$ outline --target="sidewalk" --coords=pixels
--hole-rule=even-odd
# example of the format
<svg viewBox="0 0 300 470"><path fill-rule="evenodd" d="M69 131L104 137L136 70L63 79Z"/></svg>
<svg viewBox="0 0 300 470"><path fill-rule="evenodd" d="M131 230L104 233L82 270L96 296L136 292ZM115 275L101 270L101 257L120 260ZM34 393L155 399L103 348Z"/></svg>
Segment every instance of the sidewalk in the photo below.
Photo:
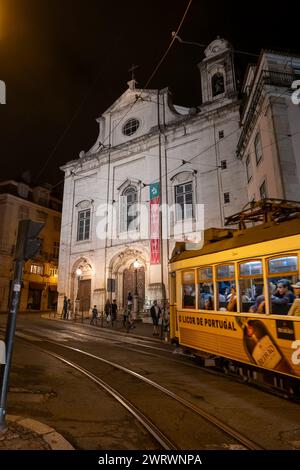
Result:
<svg viewBox="0 0 300 470"><path fill-rule="evenodd" d="M0 430L0 451L5 450L74 450L70 443L60 434L58 433L52 428L38 421L20 416L8 415L6 421L8 426L6 430L2 432Z"/></svg>
<svg viewBox="0 0 300 470"><path fill-rule="evenodd" d="M133 328L128 329L128 332L123 325L123 317L119 316L113 327L107 323L105 319L101 317L97 320L97 325L90 325L91 318L86 315L82 316L82 315L76 317L76 320L74 316L70 319L64 321L59 313L53 313L46 312L40 315L44 318L63 321L64 322L73 324L74 323L89 326L98 329L98 328L113 332L117 332L124 335L129 335L135 337L150 338L157 341L161 342L161 341L165 342L169 341L169 333L164 331L163 331L161 323L159 326L159 335L154 337L153 332L153 326L151 318L142 320L136 320Z"/></svg>

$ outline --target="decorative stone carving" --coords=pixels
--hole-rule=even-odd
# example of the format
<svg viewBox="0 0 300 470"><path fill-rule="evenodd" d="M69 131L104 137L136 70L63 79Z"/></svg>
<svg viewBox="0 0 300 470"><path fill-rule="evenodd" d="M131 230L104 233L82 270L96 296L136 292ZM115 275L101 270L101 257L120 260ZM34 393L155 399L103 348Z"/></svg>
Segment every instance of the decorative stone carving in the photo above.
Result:
<svg viewBox="0 0 300 470"><path fill-rule="evenodd" d="M76 204L76 207L82 210L88 209L91 205L93 201L94 200L83 200Z"/></svg>
<svg viewBox="0 0 300 470"><path fill-rule="evenodd" d="M229 49L232 49L232 47L228 41L222 38L218 38L211 43L209 45L205 50L205 57L210 58L219 54Z"/></svg>

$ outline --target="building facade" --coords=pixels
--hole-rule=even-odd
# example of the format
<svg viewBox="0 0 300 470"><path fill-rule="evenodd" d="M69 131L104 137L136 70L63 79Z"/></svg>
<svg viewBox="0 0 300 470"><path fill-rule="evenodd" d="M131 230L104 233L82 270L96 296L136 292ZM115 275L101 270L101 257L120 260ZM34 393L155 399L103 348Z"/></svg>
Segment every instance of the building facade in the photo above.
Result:
<svg viewBox="0 0 300 470"><path fill-rule="evenodd" d="M59 310L66 294L82 310L88 310L93 304L102 309L107 298L116 298L119 306L126 306L128 292L134 295L137 309L141 311L149 306L152 300L168 297L168 260L175 244L174 225L189 220L193 231L198 206L204 205L204 220L201 228L222 227L227 216L239 211L247 201L244 166L236 157L236 148L240 133L239 118L239 103L235 77L233 51L229 43L222 39L217 39L209 45L205 52L205 59L199 64L202 92L202 104L197 110L174 105L168 89L158 90L137 90L135 80L128 81L128 90L98 119L99 135L94 146L87 152L81 152L78 158L61 167L65 174L61 239L59 262ZM142 203L144 208L150 209L154 198L159 203L162 213L153 218L151 209L140 223L134 203ZM181 209L174 212L172 217L168 219L165 208L175 205ZM106 230L105 238L100 233L104 223ZM150 220L149 226L145 228L146 222Z"/></svg>
<svg viewBox="0 0 300 470"><path fill-rule="evenodd" d="M14 268L14 255L18 232L19 221L26 219L43 222L45 225L40 234L42 245L40 252L34 259L25 262L19 310L24 312L29 311L37 311L56 310L57 302L57 286L59 246L61 223L61 201L50 194L50 190L46 187L39 186L31 188L28 183L9 180L0 183L0 215L1 219L0 232L0 312L7 312L9 304Z"/></svg>
<svg viewBox="0 0 300 470"><path fill-rule="evenodd" d="M245 166L247 182L248 201L266 198L273 198L300 201L300 111L299 100L292 99L297 85L295 81L300 80L300 58L274 52L263 51L257 65L252 65L248 67L243 87L245 98L241 114L241 120L242 130L237 149L237 154Z"/></svg>

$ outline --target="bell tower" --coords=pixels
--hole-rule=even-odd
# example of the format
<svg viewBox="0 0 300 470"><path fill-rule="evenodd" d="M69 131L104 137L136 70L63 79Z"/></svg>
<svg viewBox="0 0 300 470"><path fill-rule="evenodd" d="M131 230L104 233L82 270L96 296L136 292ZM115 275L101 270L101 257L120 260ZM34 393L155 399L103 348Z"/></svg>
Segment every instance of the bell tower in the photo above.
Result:
<svg viewBox="0 0 300 470"><path fill-rule="evenodd" d="M217 37L205 50L205 57L203 61L198 64L201 78L202 98L202 105L224 105L224 100L234 100L237 96L237 91L234 66L233 49L231 45L227 40Z"/></svg>

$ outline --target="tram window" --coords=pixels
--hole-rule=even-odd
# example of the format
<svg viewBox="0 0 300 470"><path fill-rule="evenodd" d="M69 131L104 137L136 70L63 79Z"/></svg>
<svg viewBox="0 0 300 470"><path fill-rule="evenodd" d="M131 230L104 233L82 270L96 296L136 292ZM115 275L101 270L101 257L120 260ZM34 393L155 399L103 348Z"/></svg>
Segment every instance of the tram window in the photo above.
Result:
<svg viewBox="0 0 300 470"><path fill-rule="evenodd" d="M274 259L270 259L268 265L269 270L269 274L275 274L297 272L298 270L298 260L297 256L285 256L287 257L283 257Z"/></svg>
<svg viewBox="0 0 300 470"><path fill-rule="evenodd" d="M262 275L263 271L262 270L262 261L258 260L254 260L256 261L251 261L244 263L240 264L240 277L260 275Z"/></svg>
<svg viewBox="0 0 300 470"><path fill-rule="evenodd" d="M222 278L234 279L235 277L235 269L234 265L225 265L221 266L218 266L217 269L217 279L224 279Z"/></svg>
<svg viewBox="0 0 300 470"><path fill-rule="evenodd" d="M194 271L189 271L191 272L184 272L182 275L182 307L184 308L195 309L196 305L195 298L195 275Z"/></svg>
<svg viewBox="0 0 300 470"><path fill-rule="evenodd" d="M260 260L253 261L249 261L245 263L241 263L239 267L239 284L240 300L241 312L248 313L248 312L257 313L264 313L265 303L263 280L262 276L263 272L262 261Z"/></svg>
<svg viewBox="0 0 300 470"><path fill-rule="evenodd" d="M218 299L217 297L218 305L218 309L222 311L226 310L229 311L236 311L237 307L236 298L235 273L235 265L223 265L217 267L217 289Z"/></svg>
<svg viewBox="0 0 300 470"><path fill-rule="evenodd" d="M213 274L212 267L206 267L198 269L198 288L199 296L198 303L199 309L210 310L214 310L214 301L213 278Z"/></svg>
<svg viewBox="0 0 300 470"><path fill-rule="evenodd" d="M297 256L287 256L274 259L268 260L268 268L269 276L268 280L269 290L270 314L287 315L295 299L295 295L292 286L298 279L298 260Z"/></svg>

